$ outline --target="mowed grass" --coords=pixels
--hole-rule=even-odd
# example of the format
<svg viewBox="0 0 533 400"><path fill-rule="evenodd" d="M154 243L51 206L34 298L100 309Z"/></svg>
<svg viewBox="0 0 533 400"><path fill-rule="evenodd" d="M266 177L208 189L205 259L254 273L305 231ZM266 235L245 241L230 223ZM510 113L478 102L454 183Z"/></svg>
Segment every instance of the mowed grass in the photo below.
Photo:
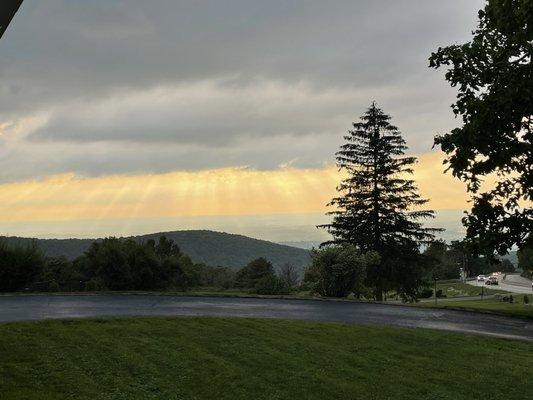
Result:
<svg viewBox="0 0 533 400"><path fill-rule="evenodd" d="M514 302L512 303L500 301L495 299L475 300L446 301L445 299L438 299L437 307L441 308L462 309L476 311L493 313L531 318L533 319L533 295L528 295L529 301L529 305L524 304L524 294L513 294ZM419 302L419 303L412 304L416 306L429 307L435 307L434 302Z"/></svg>
<svg viewBox="0 0 533 400"><path fill-rule="evenodd" d="M532 391L531 364L533 345L529 343L476 336L447 333L419 329L355 326L309 322L231 318L112 318L102 319L0 324L0 400L92 399L395 399L526 399Z"/></svg>
<svg viewBox="0 0 533 400"><path fill-rule="evenodd" d="M445 281L443 282L437 282L437 290L441 290L444 295L449 298L453 297L474 296L480 296L482 291L482 287L468 284L456 281ZM506 291L502 290L497 287L487 285L487 286L483 288L483 293L487 295L494 294L503 293L507 293Z"/></svg>

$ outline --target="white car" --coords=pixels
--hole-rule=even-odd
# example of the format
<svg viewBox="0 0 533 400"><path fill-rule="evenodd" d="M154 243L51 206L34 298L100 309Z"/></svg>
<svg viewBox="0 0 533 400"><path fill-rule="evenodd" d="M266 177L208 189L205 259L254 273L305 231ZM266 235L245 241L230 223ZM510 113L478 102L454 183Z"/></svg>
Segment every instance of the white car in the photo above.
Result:
<svg viewBox="0 0 533 400"><path fill-rule="evenodd" d="M477 281L480 282L484 282L486 279L487 278L483 275L478 275L477 277Z"/></svg>

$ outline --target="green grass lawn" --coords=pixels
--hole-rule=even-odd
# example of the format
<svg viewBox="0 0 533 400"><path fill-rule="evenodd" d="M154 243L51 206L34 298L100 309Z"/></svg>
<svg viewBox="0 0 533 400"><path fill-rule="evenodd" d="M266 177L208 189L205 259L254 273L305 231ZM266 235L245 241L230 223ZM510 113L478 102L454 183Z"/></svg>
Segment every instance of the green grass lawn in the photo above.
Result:
<svg viewBox="0 0 533 400"><path fill-rule="evenodd" d="M482 289L481 287L471 285L456 281L445 281L443 282L437 282L437 290L441 290L444 295L449 298L453 297L476 296L480 296ZM507 293L506 291L499 289L491 287L483 287L484 294L491 295L489 294Z"/></svg>
<svg viewBox="0 0 533 400"><path fill-rule="evenodd" d="M440 308L455 308L466 309L475 311L490 312L509 315L533 318L533 295L528 295L530 302L530 306L525 306L523 300L524 294L513 294L514 299L514 303L504 302L495 299L454 301L446 301L446 299L439 299L437 305ZM436 305L432 302L420 302L413 305L418 306L433 307Z"/></svg>
<svg viewBox="0 0 533 400"><path fill-rule="evenodd" d="M227 297L264 297L285 298L289 299L293 298L300 299L311 299L318 297L311 295L309 291L294 291L290 293L281 295L259 295L252 290L230 288L230 289L213 288L207 287L200 287L181 292L171 292L174 294L185 296L204 296Z"/></svg>
<svg viewBox="0 0 533 400"><path fill-rule="evenodd" d="M92 399L258 399L470 399L525 399L532 392L531 365L533 347L530 343L417 329L354 326L308 322L227 318L113 318L103 319L0 324L0 400Z"/></svg>

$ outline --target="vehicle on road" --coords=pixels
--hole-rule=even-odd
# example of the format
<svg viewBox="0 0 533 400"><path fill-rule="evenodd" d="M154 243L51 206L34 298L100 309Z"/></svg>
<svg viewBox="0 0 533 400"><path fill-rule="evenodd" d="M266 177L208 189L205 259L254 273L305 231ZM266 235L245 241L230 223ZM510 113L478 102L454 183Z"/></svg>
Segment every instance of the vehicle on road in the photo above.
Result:
<svg viewBox="0 0 533 400"><path fill-rule="evenodd" d="M477 277L477 281L480 282L484 282L486 279L487 278L483 275L478 275Z"/></svg>
<svg viewBox="0 0 533 400"><path fill-rule="evenodd" d="M498 280L496 276L490 276L485 282L486 285L499 285L499 284Z"/></svg>

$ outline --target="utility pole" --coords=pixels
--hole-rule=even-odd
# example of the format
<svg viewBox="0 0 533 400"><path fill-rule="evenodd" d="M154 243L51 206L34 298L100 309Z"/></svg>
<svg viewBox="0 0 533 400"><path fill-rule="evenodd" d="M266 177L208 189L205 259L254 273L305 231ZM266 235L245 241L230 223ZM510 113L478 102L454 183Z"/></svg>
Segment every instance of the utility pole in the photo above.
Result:
<svg viewBox="0 0 533 400"><path fill-rule="evenodd" d="M434 288L435 302L435 306L437 306L437 280L439 279L435 278L434 279Z"/></svg>

